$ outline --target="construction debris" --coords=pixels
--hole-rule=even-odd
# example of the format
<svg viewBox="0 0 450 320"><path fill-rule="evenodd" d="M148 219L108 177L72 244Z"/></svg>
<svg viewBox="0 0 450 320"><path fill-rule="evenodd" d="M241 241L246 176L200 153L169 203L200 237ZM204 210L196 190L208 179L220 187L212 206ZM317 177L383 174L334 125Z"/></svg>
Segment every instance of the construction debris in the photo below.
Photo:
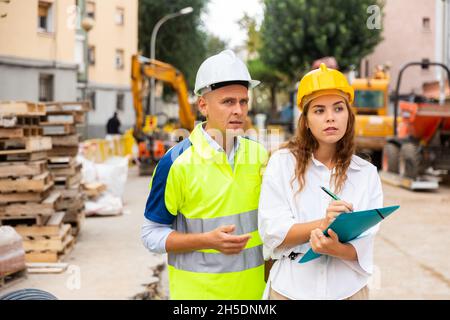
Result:
<svg viewBox="0 0 450 320"><path fill-rule="evenodd" d="M161 282L162 274L165 268L165 264L159 264L153 268L153 275L149 283L143 285L146 289L144 292L137 294L133 297L133 300L167 300L168 298L161 286Z"/></svg>
<svg viewBox="0 0 450 320"><path fill-rule="evenodd" d="M98 199L101 194L106 191L106 185L102 183L97 182L93 182L91 183L82 183L83 192L89 199L94 200Z"/></svg>

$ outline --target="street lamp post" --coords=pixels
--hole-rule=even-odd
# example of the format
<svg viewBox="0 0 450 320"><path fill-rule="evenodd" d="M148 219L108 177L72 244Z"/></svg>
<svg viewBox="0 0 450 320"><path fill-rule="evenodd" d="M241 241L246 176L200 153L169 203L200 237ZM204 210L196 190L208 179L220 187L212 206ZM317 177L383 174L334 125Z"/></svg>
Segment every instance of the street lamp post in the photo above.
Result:
<svg viewBox="0 0 450 320"><path fill-rule="evenodd" d="M83 101L87 100L88 89L89 83L89 50L88 33L94 26L95 21L91 18L86 16L82 19L81 24L82 28L85 32L84 55L84 84L82 97ZM88 128L89 124L88 120L89 116L89 111L86 114L86 122L84 128L84 138L88 138Z"/></svg>
<svg viewBox="0 0 450 320"><path fill-rule="evenodd" d="M179 16L186 15L193 12L193 7L186 7L175 13L169 14L161 18L155 25L152 31L151 40L151 49L150 47L151 55L151 60L155 60L156 38L158 31L163 24L170 19L174 18ZM155 100L155 80L152 76L151 81L151 89L150 96L151 94L150 114L153 114L156 109Z"/></svg>

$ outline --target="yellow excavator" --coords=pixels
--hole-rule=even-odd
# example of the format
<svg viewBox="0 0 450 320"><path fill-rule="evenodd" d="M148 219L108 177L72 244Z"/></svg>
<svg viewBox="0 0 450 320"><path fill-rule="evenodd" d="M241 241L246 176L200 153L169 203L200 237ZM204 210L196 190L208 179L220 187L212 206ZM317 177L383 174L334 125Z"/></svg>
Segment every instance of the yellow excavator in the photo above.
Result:
<svg viewBox="0 0 450 320"><path fill-rule="evenodd" d="M389 99L389 75L385 72L381 66L378 66L374 75L372 78L364 78L354 79L351 84L355 91L355 97L353 107L356 115L355 120L355 134L357 150L359 152L370 155L372 162L379 168L381 168L382 152L387 138L393 135L393 117L388 115Z"/></svg>
<svg viewBox="0 0 450 320"><path fill-rule="evenodd" d="M188 88L183 74L172 65L156 60L152 60L142 56L136 55L132 55L131 85L133 97L133 103L135 111L135 123L133 135L137 142L139 151L138 150L139 172L140 175L151 175L156 165L165 153L175 142L169 140L169 135L170 131L176 128L181 128L192 131L196 120L195 113L188 99ZM179 106L179 122L174 126L167 126L163 129L159 128L157 122L157 117L154 115L148 115L144 110L144 103L146 88L148 88L148 81L152 78L162 81L170 85L177 93Z"/></svg>

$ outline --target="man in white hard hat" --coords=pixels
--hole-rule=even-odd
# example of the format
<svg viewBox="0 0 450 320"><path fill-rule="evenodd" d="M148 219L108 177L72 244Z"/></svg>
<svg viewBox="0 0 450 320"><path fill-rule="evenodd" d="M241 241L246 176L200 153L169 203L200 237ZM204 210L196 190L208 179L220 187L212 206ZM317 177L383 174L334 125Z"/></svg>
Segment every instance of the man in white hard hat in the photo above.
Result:
<svg viewBox="0 0 450 320"><path fill-rule="evenodd" d="M266 150L258 143L238 135L243 131L245 118L248 111L248 90L256 86L260 81L252 80L245 64L229 49L205 60L198 70L195 87L199 109L208 121L197 125L189 137L175 146L162 158L155 169L145 210L145 220L142 230L142 241L151 252L168 253L170 292L171 299L261 299L264 287L264 262L262 254L262 243L257 230L257 210L261 181L261 170L268 157Z"/></svg>

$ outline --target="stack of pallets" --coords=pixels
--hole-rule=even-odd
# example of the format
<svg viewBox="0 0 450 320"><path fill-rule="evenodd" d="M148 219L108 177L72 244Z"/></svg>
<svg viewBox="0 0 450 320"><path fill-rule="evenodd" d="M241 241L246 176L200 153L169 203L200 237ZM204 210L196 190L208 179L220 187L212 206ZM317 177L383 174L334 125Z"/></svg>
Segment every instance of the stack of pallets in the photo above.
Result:
<svg viewBox="0 0 450 320"><path fill-rule="evenodd" d="M54 179L48 169L47 160L47 154L52 148L51 138L42 136L44 130L40 126L40 119L46 115L44 105L25 102L0 102L0 225L9 225L14 226L17 232L22 236L27 262L51 262L56 261L72 247L74 239L66 230L72 226L63 224L64 212L58 212L56 205L60 198L60 192L54 189ZM55 245L55 238L59 245Z"/></svg>
<svg viewBox="0 0 450 320"><path fill-rule="evenodd" d="M77 131L77 127L85 123L85 114L89 109L89 104L85 102L54 102L45 104L47 114L44 120L41 124L43 128L43 134L52 139L53 148L48 154L48 166L55 182L55 188L62 196L56 204L56 210L65 212L64 222L72 224L72 233L75 237L79 234L85 217L84 210L84 203L83 194L81 188L81 163L77 163L76 156L78 152L80 137Z"/></svg>

